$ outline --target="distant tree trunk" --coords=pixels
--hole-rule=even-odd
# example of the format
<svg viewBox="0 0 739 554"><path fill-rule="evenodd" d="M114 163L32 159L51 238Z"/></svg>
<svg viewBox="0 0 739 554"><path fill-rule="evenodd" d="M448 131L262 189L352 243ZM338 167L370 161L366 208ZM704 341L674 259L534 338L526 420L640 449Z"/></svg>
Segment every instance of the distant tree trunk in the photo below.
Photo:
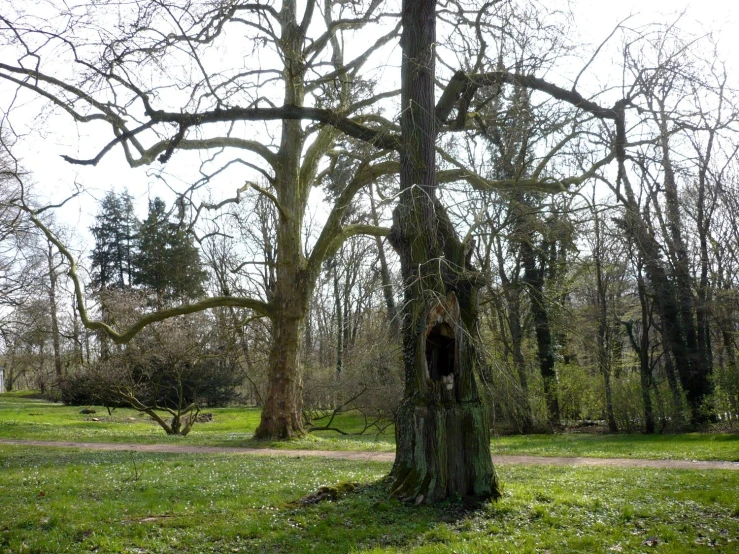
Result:
<svg viewBox="0 0 739 554"><path fill-rule="evenodd" d="M614 414L611 382L612 372L611 370L610 335L607 319L607 308L603 302L599 307L598 332L598 363L604 379L604 385L606 404L606 419L610 433L618 433L618 427Z"/></svg>
<svg viewBox="0 0 739 554"><path fill-rule="evenodd" d="M39 355L38 359L39 363L39 367L38 372L36 378L36 384L40 390L40 392L42 395L46 393L46 379L45 368L46 362L45 347L45 343L42 338L39 347Z"/></svg>
<svg viewBox="0 0 739 554"><path fill-rule="evenodd" d="M9 347L10 353L10 358L9 363L6 368L5 375L5 392L11 392L14 390L15 380L16 350L15 340L13 340Z"/></svg>
<svg viewBox="0 0 739 554"><path fill-rule="evenodd" d="M661 132L662 167L664 172L664 180L663 184L667 217L668 237L667 243L674 267L675 277L675 287L679 308L679 318L675 323L681 326L687 358L678 365L681 380L691 411L692 422L698 423L710 416L711 409L703 404L712 391L710 377L711 369L707 346L704 340L700 340L697 324L705 323L700 320L696 321L696 306L693 290L693 280L690 274L690 261L682 230L677 185L669 148L669 133L664 104L660 104L659 114L655 116L658 120Z"/></svg>
<svg viewBox="0 0 739 554"><path fill-rule="evenodd" d="M651 319L648 298L642 272L641 263L637 269L637 275L638 293L640 302L642 330L638 349L641 387L645 422L645 432L652 435L655 431L654 417L651 394L652 386L652 379L650 362L649 357L649 330ZM635 349L637 345L635 340L632 335L632 341Z"/></svg>
<svg viewBox="0 0 739 554"><path fill-rule="evenodd" d="M521 414L521 422L520 429L522 433L531 433L534 427L533 418L533 412L529 397L527 370L522 348L524 336L524 331L521 319L521 295L520 268L517 264L511 277L506 274L502 250L499 239L496 237L495 251L498 264L498 272L502 285L502 290L506 305L506 315L505 319L508 329L510 351L520 386L519 410ZM501 333L506 332L501 327Z"/></svg>
<svg viewBox="0 0 739 554"><path fill-rule="evenodd" d="M242 328L240 331L240 341L247 371L246 377L251 385L253 394L251 396L255 404L261 407L264 403L259 387L252 377L254 374L254 366L251 357L251 349L246 334Z"/></svg>
<svg viewBox="0 0 739 554"><path fill-rule="evenodd" d="M627 239L635 245L644 264L645 272L652 286L660 320L660 329L664 350L666 372L676 410L680 411L683 403L676 375L676 364L678 374L683 375L685 371L684 367L688 362L688 355L682 326L680 320L680 312L673 283L669 278L664 267L659 244L640 213L639 206L626 170L626 128L623 102L618 102L615 107L616 138L615 149L618 162L618 179L623 185L625 195L620 198L624 208L624 219L622 223Z"/></svg>
<svg viewBox="0 0 739 554"><path fill-rule="evenodd" d="M314 349L314 331L312 317L312 308L309 308L308 314L306 315L305 332L303 347L308 354L312 353Z"/></svg>
<svg viewBox="0 0 739 554"><path fill-rule="evenodd" d="M612 370L611 343L610 328L608 324L608 299L606 277L603 271L602 263L603 247L601 234L600 221L597 211L594 211L595 248L593 254L595 259L596 275L596 305L598 309L598 331L597 335L598 345L598 365L603 376L606 401L606 418L608 426L610 432L615 433L619 431L614 415L611 382Z"/></svg>
<svg viewBox="0 0 739 554"><path fill-rule="evenodd" d="M548 419L551 426L560 425L560 413L557 388L557 378L555 368L554 347L547 309L545 304L544 287L544 270L538 266L533 245L533 233L527 233L526 237L522 240L520 248L522 263L524 270L524 281L529 296L534 323L540 372L543 380Z"/></svg>
<svg viewBox="0 0 739 554"><path fill-rule="evenodd" d="M438 501L451 497L497 498L500 494L491 459L487 412L478 393L475 375L479 365L477 295L479 274L468 265L466 246L459 241L443 207L436 197L434 84L435 0L404 0L402 9L403 29L401 41L403 50L401 81L402 97L401 198L394 215L391 243L400 255L405 291L403 330L403 345L405 372L405 392L396 417L396 459L393 469L393 496L417 503Z"/></svg>
<svg viewBox="0 0 739 554"><path fill-rule="evenodd" d="M76 298L73 292L72 299L72 309L73 331L73 341L74 345L73 358L75 364L83 365L84 361L83 346L80 337L80 328L78 316L78 311L76 308Z"/></svg>
<svg viewBox="0 0 739 554"><path fill-rule="evenodd" d="M100 343L100 360L104 362L108 360L110 356L110 340L108 336L105 332L97 332ZM106 291L102 288L99 294L101 305L101 320L107 324L111 324L110 312L107 306Z"/></svg>
<svg viewBox="0 0 739 554"><path fill-rule="evenodd" d="M727 367L724 371L729 377L724 380L727 382L726 391L729 398L730 405L734 412L734 416L739 415L739 363L737 363L736 349L734 343L734 337L732 332L725 329L722 332L722 339L725 358Z"/></svg>
<svg viewBox="0 0 739 554"><path fill-rule="evenodd" d="M238 319L238 313L233 307L229 307L229 314L231 321L231 325L233 332L237 335L246 367L245 377L251 386L252 390L252 394L250 394L250 399L256 398L256 404L262 407L263 403L261 394L257 385L252 378L254 374L250 348L248 338L244 329L245 325Z"/></svg>
<svg viewBox="0 0 739 554"><path fill-rule="evenodd" d="M644 260L645 272L651 284L660 321L660 331L664 350L665 364L665 370L676 410L680 411L684 405L678 377L684 374L686 370L682 369L687 363L687 350L680 318L680 312L673 283L669 278L663 266L659 246L653 236L647 229L640 217L635 207L626 210L628 225L631 237L640 248L640 258Z"/></svg>
<svg viewBox="0 0 739 554"><path fill-rule="evenodd" d="M343 368L344 350L345 326L343 316L343 309L340 291L338 270L336 260L334 260L333 275L334 298L334 302L336 318L336 365L335 363L337 377L341 375Z"/></svg>
<svg viewBox="0 0 739 554"><path fill-rule="evenodd" d="M356 326L353 323L357 324L356 311L357 306L352 306L352 290L356 284L358 274L358 270L353 264L355 261L354 241L351 240L347 255L344 260L345 269L344 273L343 294L343 303L341 329L343 335L342 340L342 364L345 352L354 344Z"/></svg>
<svg viewBox="0 0 739 554"><path fill-rule="evenodd" d="M710 264L708 254L708 230L701 227L699 234L700 249L701 253L700 274L697 291L696 317L697 321L697 346L699 354L712 374L713 360L711 342L711 312L710 308L711 302L711 289L708 276ZM709 413L707 414L709 418L713 417L712 409L709 405Z"/></svg>
<svg viewBox="0 0 739 554"><path fill-rule="evenodd" d="M533 413L529 396L527 369L525 360L522 349L524 335L523 328L521 324L520 313L521 308L520 299L520 291L517 289L513 298L507 302L509 307L509 315L508 319L509 325L513 359L519 381L521 392L521 396L520 400L522 415L522 433L528 433L532 432L534 428L533 419Z"/></svg>
<svg viewBox="0 0 739 554"><path fill-rule="evenodd" d="M387 317L390 324L390 334L394 337L398 337L400 333L400 327L399 322L391 278L383 241L380 237L375 237L380 265L380 276L387 313ZM374 225L379 226L380 222L376 208L372 186L369 186L369 193L372 221Z"/></svg>
<svg viewBox="0 0 739 554"><path fill-rule="evenodd" d="M88 364L92 361L91 352L91 333L86 330L84 333L84 343L85 357ZM78 313L78 309L76 307L75 312Z"/></svg>
<svg viewBox="0 0 739 554"><path fill-rule="evenodd" d="M48 252L47 256L49 273L49 305L51 320L52 342L53 348L54 364L57 381L63 379L63 369L61 357L60 338L58 320L56 296L57 282L58 277L54 265L54 255L53 246L50 241L48 244Z"/></svg>
<svg viewBox="0 0 739 554"><path fill-rule="evenodd" d="M730 411L733 412L733 417L739 416L739 363L736 352L736 319L733 300L717 303L716 310L716 323L721 332L721 339L720 362L721 372L719 382L722 390L728 396ZM719 260L717 283L721 290L721 298L726 299L733 297L733 279L724 277L722 264Z"/></svg>
<svg viewBox="0 0 739 554"><path fill-rule="evenodd" d="M713 373L713 363L711 343L711 309L711 290L709 278L710 262L708 245L710 240L710 232L713 208L708 207L713 203L707 200L707 195L710 189L708 182L708 173L710 166L715 137L715 130L711 130L704 155L699 155L701 163L698 178L698 188L696 218L699 242L700 260L700 274L697 289L696 318L697 322L697 344L698 356L703 360L708 372ZM708 418L715 417L711 409L709 409ZM718 187L714 187L713 194L717 194Z"/></svg>

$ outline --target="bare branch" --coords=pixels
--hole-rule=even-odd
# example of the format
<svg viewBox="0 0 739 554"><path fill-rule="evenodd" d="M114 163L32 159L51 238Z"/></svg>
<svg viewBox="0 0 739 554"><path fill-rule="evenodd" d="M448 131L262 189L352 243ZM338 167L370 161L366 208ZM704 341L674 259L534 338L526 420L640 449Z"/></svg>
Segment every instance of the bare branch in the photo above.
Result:
<svg viewBox="0 0 739 554"><path fill-rule="evenodd" d="M267 303L256 299L225 296L207 298L194 303L149 313L120 333L104 322L91 319L85 306L82 284L77 273L76 261L71 253L46 225L39 220L30 208L22 207L28 213L31 221L41 230L49 241L54 244L70 265L69 275L73 282L79 315L83 325L89 329L103 331L117 344L125 344L149 324L167 319L172 317L194 313L217 307L226 307L230 306L250 309L269 317L272 312L271 306Z"/></svg>

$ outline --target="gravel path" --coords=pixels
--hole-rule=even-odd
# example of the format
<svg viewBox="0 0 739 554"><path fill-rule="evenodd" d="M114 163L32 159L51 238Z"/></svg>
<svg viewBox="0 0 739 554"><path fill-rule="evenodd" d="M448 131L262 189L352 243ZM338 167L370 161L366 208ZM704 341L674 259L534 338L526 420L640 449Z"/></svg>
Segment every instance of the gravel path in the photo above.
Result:
<svg viewBox="0 0 739 554"><path fill-rule="evenodd" d="M26 440L0 439L0 444L27 446L70 448L94 450L175 453L241 454L266 456L313 457L366 461L392 462L395 457L394 453L386 452L307 450L266 449L155 444L101 443ZM614 458L565 457L525 456L505 455L493 455L494 464L539 465L578 466L634 467L663 469L679 469L710 470L714 469L739 470L739 462L707 461L661 460Z"/></svg>

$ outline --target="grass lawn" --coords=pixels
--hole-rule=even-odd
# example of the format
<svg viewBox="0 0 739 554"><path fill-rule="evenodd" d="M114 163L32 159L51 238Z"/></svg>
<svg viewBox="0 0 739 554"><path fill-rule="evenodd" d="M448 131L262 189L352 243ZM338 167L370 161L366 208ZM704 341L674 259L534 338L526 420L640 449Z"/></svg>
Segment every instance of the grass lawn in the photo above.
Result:
<svg viewBox="0 0 739 554"><path fill-rule="evenodd" d="M118 408L110 415L104 407L95 407L96 414L80 414L81 407L73 407L28 398L27 394L5 393L0 395L0 438L98 442L170 443L215 446L288 448L338 450L363 450L394 451L394 433L392 429L379 436L372 433L360 436L344 437L334 432L318 432L296 441L284 442L253 441L252 436L259 422L260 410L252 408L224 408L204 410L214 414L212 422L196 424L187 437L167 436L161 428L145 414L141 414L132 409ZM360 431L364 425L358 416L347 415L340 418L340 425L349 432Z"/></svg>
<svg viewBox="0 0 739 554"><path fill-rule="evenodd" d="M109 442L167 443L220 446L268 447L300 449L394 451L394 432L392 427L381 434L370 433L362 436L345 437L333 432L312 433L303 439L287 442L258 442L250 439L259 421L259 410L251 408L228 408L207 410L215 414L212 422L195 425L192 432L185 438L167 436L162 429L147 417L129 409L116 409L110 417L104 408L96 408L97 413L93 415L79 414L80 408L30 399L27 394L0 394L0 438ZM493 438L491 444L493 455L520 454L547 456L614 457L660 459L739 461L739 434L690 433L659 435L613 435L579 434L505 436ZM362 429L364 421L356 415L346 414L338 417L336 425L350 432Z"/></svg>
<svg viewBox="0 0 739 554"><path fill-rule="evenodd" d="M408 507L388 498L387 484L381 478L391 469L389 464L318 459L265 458L236 455L209 455L137 454L0 446L0 553L90 553L261 552L479 553L508 552L737 552L739 540L739 471L706 471L502 466L500 473L505 493L502 500L468 512L454 502L435 507ZM335 501L306 505L295 503L321 485L359 481L359 488Z"/></svg>
<svg viewBox="0 0 739 554"><path fill-rule="evenodd" d="M607 435L577 433L577 434L541 435L522 435L494 438L491 443L493 454L524 454L538 456L560 456L616 458L672 459L679 460L718 460L739 462L739 434L688 433L656 435L628 434Z"/></svg>

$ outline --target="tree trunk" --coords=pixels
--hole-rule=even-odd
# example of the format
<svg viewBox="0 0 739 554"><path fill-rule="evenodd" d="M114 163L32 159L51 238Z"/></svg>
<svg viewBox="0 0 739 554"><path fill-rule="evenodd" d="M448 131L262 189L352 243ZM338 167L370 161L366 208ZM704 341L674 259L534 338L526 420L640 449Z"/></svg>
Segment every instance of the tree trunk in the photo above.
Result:
<svg viewBox="0 0 739 554"><path fill-rule="evenodd" d="M73 336L73 361L75 364L84 365L84 357L82 343L80 337L80 329L78 316L78 312L76 308L76 299L73 293L72 304Z"/></svg>
<svg viewBox="0 0 739 554"><path fill-rule="evenodd" d="M302 412L302 375L300 365L300 355L303 318L286 316L273 319L272 342L269 358L268 375L268 389L261 416L260 424L255 433L256 439L286 439L303 435Z"/></svg>
<svg viewBox="0 0 739 554"><path fill-rule="evenodd" d="M430 503L452 497L490 498L500 495L490 453L487 412L477 391L476 376L480 358L477 348L478 326L477 299L478 275L467 263L465 249L457 237L443 207L436 198L434 84L435 0L403 0L403 54L401 84L402 98L401 198L394 215L391 243L399 253L405 288L403 343L405 374L405 392L396 417L396 459L393 469L393 495L405 501Z"/></svg>
<svg viewBox="0 0 739 554"><path fill-rule="evenodd" d="M724 329L722 332L723 346L726 364L723 374L724 379L722 384L729 399L730 407L735 415L739 415L739 363L737 363L737 358L734 343L734 336L732 331Z"/></svg>
<svg viewBox="0 0 739 554"><path fill-rule="evenodd" d="M688 355L685 343L683 328L680 322L680 312L673 283L669 278L664 267L659 245L641 215L636 197L626 171L626 136L625 113L623 102L618 102L614 110L616 114L616 136L615 147L618 164L618 179L623 185L626 196L620 196L624 209L624 219L622 223L627 239L635 245L644 264L645 272L652 286L660 320L660 330L664 349L665 367L668 380L676 410L676 416L680 415L683 403L675 369L677 364L677 373L682 376L686 372L684 368L688 361Z"/></svg>
<svg viewBox="0 0 739 554"><path fill-rule="evenodd" d="M418 208L427 201L427 195L413 188L417 209L401 214L405 204L396 211L398 224L394 226L393 243L400 255L406 289L405 298L406 313L403 322L403 345L405 372L405 394L396 418L397 453L393 473L394 478L393 494L403 500L419 503L439 501L449 497L496 497L500 494L490 455L488 414L478 392L476 378L481 358L478 349L477 285L470 267L465 268L461 245L453 234L446 235L444 258L448 266L440 272L418 272L416 268L424 265L420 260L426 258L426 265L439 267L428 253L429 245L418 248L423 239L401 222L408 217L418 216ZM435 218L446 219L442 206L437 201ZM447 220L438 225L451 233L452 229ZM445 237L442 228L435 231Z"/></svg>
<svg viewBox="0 0 739 554"><path fill-rule="evenodd" d="M534 249L531 243L533 237L530 232L521 244L521 257L524 270L524 278L529 296L534 323L540 372L542 376L549 423L552 427L559 425L560 421L560 414L557 387L557 378L555 369L554 348L547 310L545 305L544 290L544 277L542 268L537 267Z"/></svg>
<svg viewBox="0 0 739 554"><path fill-rule="evenodd" d="M606 419L610 433L618 433L618 427L614 414L611 383L612 372L611 370L612 362L610 347L610 334L607 322L607 311L604 303L606 299L600 298L601 303L598 326L598 363L604 379L604 386L606 402Z"/></svg>
<svg viewBox="0 0 739 554"><path fill-rule="evenodd" d="M641 318L642 328L639 347L637 351L639 356L639 362L641 386L644 414L645 424L645 432L652 435L655 431L654 415L651 396L652 382L651 370L649 356L649 338L650 316L646 288L641 269L639 265L637 275L638 291L641 308ZM635 347L637 342L632 337Z"/></svg>
<svg viewBox="0 0 739 554"><path fill-rule="evenodd" d="M607 280L604 274L602 264L603 246L601 236L600 220L597 211L594 211L594 229L596 242L594 251L596 274L596 284L597 288L596 305L598 312L598 363L603 376L606 401L606 418L610 433L618 433L618 428L614 415L611 384L611 375L612 361L610 329L608 323L608 308Z"/></svg>
<svg viewBox="0 0 739 554"><path fill-rule="evenodd" d="M270 317L272 328L268 373L268 385L260 424L255 433L256 438L284 439L302 435L302 371L300 362L301 346L308 307L314 284L305 275L305 258L302 251L302 220L299 216L303 211L296 209L289 211L295 216L287 218L281 213L277 225L278 251L274 296L272 302L273 312ZM288 186L279 186L284 195L281 199L282 206L290 206L303 201L301 197L292 192ZM286 183L290 172L286 176L279 173L276 182ZM295 162L291 156L286 156L287 162ZM286 163L283 167L291 167L290 163Z"/></svg>
<svg viewBox="0 0 739 554"><path fill-rule="evenodd" d="M675 287L679 309L679 319L674 323L681 326L685 344L686 358L678 366L680 377L691 411L691 418L694 424L705 421L712 410L703 404L712 391L710 376L711 370L705 342L701 341L698 327L703 321L696 321L697 313L690 272L690 260L682 232L677 185L670 154L669 143L669 134L664 107L660 105L659 121L661 132L662 165L664 172L664 188L668 233L666 242L674 265Z"/></svg>
<svg viewBox="0 0 739 554"><path fill-rule="evenodd" d="M339 284L339 278L337 264L337 260L334 260L333 276L334 298L336 317L336 339L337 343L336 348L336 365L335 363L337 377L340 377L343 369L344 349L344 327L345 327L342 308L343 308Z"/></svg>
<svg viewBox="0 0 739 554"><path fill-rule="evenodd" d="M54 252L53 251L53 246L49 241L48 246L49 291L48 293L49 299L49 305L51 321L52 342L53 348L54 364L57 381L60 381L63 377L63 369L61 357L60 338L58 320L56 296L57 284L57 276L53 261Z"/></svg>
<svg viewBox="0 0 739 554"><path fill-rule="evenodd" d="M271 342L268 372L268 387L260 422L254 438L286 439L304 434L302 422L302 372L300 364L301 344L304 324L308 310L308 302L315 284L305 274L306 263L302 241L302 226L310 185L301 179L301 158L305 141L301 121L283 121L280 145L274 166L275 175L273 184L280 207L276 224L277 238L277 255L274 287ZM296 1L285 0L280 12L282 39L281 52L289 69L283 76L285 80L284 105L302 106L304 102L304 61L302 55L304 32L296 22Z"/></svg>
<svg viewBox="0 0 739 554"><path fill-rule="evenodd" d="M530 433L534 430L533 415L529 395L527 369L522 347L524 335L520 314L521 307L520 298L520 289L516 288L516 291L509 290L505 291L509 311L508 320L513 360L519 381L521 391L520 406L522 414L522 433Z"/></svg>
<svg viewBox="0 0 739 554"><path fill-rule="evenodd" d="M711 132L705 156L701 157L701 168L699 172L696 222L699 235L700 259L700 275L697 290L696 316L697 324L697 346L699 359L703 360L708 372L713 373L713 360L711 344L711 312L710 308L711 302L711 290L709 278L710 261L708 247L710 239L710 229L712 222L712 213L713 209L708 206L706 199L708 186L707 176L715 134ZM714 407L710 406L707 415L711 418L715 418Z"/></svg>
<svg viewBox="0 0 739 554"><path fill-rule="evenodd" d="M302 371L300 362L301 346L306 316L313 285L305 276L305 259L302 253L301 222L281 215L277 227L278 243L279 247L273 305L274 311L270 318L272 326L271 342L268 366L268 386L260 423L255 434L256 438L285 439L303 435L302 414Z"/></svg>
<svg viewBox="0 0 739 554"><path fill-rule="evenodd" d="M9 363L6 368L5 377L5 392L12 392L14 389L15 380L16 352L16 344L14 339L10 347L10 358Z"/></svg>
<svg viewBox="0 0 739 554"><path fill-rule="evenodd" d="M504 335L506 325L509 333L509 349L518 378L520 390L517 409L521 418L520 431L525 434L534 431L534 424L533 411L530 403L526 363L522 348L524 337L524 331L521 315L521 294L520 267L517 263L510 278L506 273L502 249L499 240L496 236L495 252L498 265L498 273L501 280L503 296L506 303L505 324L501 318L501 335ZM489 285L490 293L493 294L493 288Z"/></svg>
<svg viewBox="0 0 739 554"><path fill-rule="evenodd" d="M688 362L688 355L682 327L680 320L680 313L673 284L666 274L659 252L659 246L652 235L648 233L638 213L634 214L627 207L627 227L630 237L640 248L640 257L644 260L645 272L651 284L660 320L660 331L664 350L665 368L676 411L675 416L679 417L684 405L680 384L678 378L684 376Z"/></svg>
<svg viewBox="0 0 739 554"><path fill-rule="evenodd" d="M106 332L99 332L97 333L100 343L100 361L106 362L110 356L110 340ZM100 293L101 315L101 320L105 323L109 325L111 324L111 319L109 310L107 304L106 291L101 289ZM88 359L89 361L89 354Z"/></svg>
<svg viewBox="0 0 739 554"><path fill-rule="evenodd" d="M45 364L46 366L45 345L43 338L39 346L39 367L38 372L36 376L36 384L40 390L40 392L43 396L46 392L46 379Z"/></svg>
<svg viewBox="0 0 739 554"><path fill-rule="evenodd" d="M395 338L400 335L400 328L389 268L385 252L383 241L380 237L375 237L376 244L380 266L380 276L387 313L387 318L390 325L390 335ZM374 225L379 226L380 222L375 205L373 190L373 186L369 186L369 193L372 221Z"/></svg>

